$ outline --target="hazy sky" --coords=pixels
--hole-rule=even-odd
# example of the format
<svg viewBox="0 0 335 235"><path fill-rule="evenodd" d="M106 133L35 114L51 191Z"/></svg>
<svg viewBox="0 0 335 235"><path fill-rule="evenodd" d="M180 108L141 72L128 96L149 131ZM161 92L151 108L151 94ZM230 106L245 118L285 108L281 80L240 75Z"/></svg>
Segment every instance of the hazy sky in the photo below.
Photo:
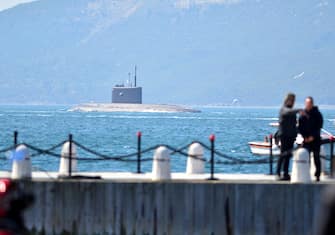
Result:
<svg viewBox="0 0 335 235"><path fill-rule="evenodd" d="M298 98L313 95L318 103L327 104L334 104L335 94L332 87L335 49L335 3L325 0L302 1L296 0L283 5L281 0L97 0L40 0L30 4L26 2L33 0L0 0L0 10L21 3L26 3L0 13L0 45L5 45L0 52L0 103L57 103L110 102L111 87L128 79L128 72L132 72L137 64L138 84L144 87L144 103L218 104L229 104L236 98L244 105L273 105L280 104L284 95L289 91L295 92Z"/></svg>
<svg viewBox="0 0 335 235"><path fill-rule="evenodd" d="M19 4L24 3L35 1L36 0L0 0L0 11L10 8L11 8Z"/></svg>
<svg viewBox="0 0 335 235"><path fill-rule="evenodd" d="M239 0L176 0L175 5L180 8L188 8L194 5L211 4L233 4L241 1ZM24 3L36 1L38 0L0 0L0 11L8 9L14 7L19 4Z"/></svg>

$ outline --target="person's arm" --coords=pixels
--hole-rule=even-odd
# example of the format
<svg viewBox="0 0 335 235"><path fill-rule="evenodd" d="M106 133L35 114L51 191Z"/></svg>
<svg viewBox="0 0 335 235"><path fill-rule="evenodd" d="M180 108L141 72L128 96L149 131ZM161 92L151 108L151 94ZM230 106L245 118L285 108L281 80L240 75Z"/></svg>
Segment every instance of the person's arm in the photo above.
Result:
<svg viewBox="0 0 335 235"><path fill-rule="evenodd" d="M282 107L281 111L281 115L286 116L284 115L296 114L304 110L300 109L295 109L286 107Z"/></svg>

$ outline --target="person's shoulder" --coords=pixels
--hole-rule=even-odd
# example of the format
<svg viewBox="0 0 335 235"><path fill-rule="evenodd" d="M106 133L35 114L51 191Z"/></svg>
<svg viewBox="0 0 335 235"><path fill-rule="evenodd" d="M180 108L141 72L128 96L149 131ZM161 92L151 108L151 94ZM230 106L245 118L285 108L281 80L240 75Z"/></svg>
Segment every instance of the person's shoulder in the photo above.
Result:
<svg viewBox="0 0 335 235"><path fill-rule="evenodd" d="M282 106L280 109L280 113L284 113L288 112L295 111L295 109L285 106Z"/></svg>
<svg viewBox="0 0 335 235"><path fill-rule="evenodd" d="M314 106L313 109L314 113L315 113L322 116L322 114L318 106Z"/></svg>
<svg viewBox="0 0 335 235"><path fill-rule="evenodd" d="M283 106L281 106L280 109L280 111L287 109L287 107Z"/></svg>
<svg viewBox="0 0 335 235"><path fill-rule="evenodd" d="M288 109L284 106L282 106L279 111L279 114L282 114Z"/></svg>

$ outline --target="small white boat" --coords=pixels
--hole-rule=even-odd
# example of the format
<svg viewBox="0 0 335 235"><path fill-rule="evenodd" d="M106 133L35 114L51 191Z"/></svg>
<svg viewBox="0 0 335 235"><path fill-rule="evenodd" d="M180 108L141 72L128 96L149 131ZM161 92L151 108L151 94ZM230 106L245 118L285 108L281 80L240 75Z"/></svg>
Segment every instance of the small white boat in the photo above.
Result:
<svg viewBox="0 0 335 235"><path fill-rule="evenodd" d="M270 148L272 148L272 155L275 156L279 156L280 154L280 147L273 142L272 145L268 142L262 141L264 142L258 141L253 141L255 142L250 142L248 143L252 154L257 155L264 155L269 156L270 154Z"/></svg>
<svg viewBox="0 0 335 235"><path fill-rule="evenodd" d="M262 141L256 141L248 142L250 149L251 153L255 155L268 156L270 155L270 148L272 148L272 155L275 156L279 156L280 154L280 143L276 144L274 138L272 141L272 146L270 143L267 138L266 140ZM329 140L329 138L334 138L334 136L329 132L324 129L322 129L321 138L323 140ZM298 135L295 142L295 147L302 144L304 139L303 138L299 133ZM280 124L276 123L270 123L270 126L276 127ZM324 148L329 146L328 145L330 144L323 144Z"/></svg>

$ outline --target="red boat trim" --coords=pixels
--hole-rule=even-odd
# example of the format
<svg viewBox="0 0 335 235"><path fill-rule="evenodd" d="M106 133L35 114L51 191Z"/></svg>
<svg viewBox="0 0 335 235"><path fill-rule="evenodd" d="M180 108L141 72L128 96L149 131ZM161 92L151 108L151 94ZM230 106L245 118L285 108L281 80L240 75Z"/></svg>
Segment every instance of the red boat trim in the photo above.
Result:
<svg viewBox="0 0 335 235"><path fill-rule="evenodd" d="M249 143L250 146L253 147L261 148L266 149L270 149L270 145L263 144L259 144Z"/></svg>

